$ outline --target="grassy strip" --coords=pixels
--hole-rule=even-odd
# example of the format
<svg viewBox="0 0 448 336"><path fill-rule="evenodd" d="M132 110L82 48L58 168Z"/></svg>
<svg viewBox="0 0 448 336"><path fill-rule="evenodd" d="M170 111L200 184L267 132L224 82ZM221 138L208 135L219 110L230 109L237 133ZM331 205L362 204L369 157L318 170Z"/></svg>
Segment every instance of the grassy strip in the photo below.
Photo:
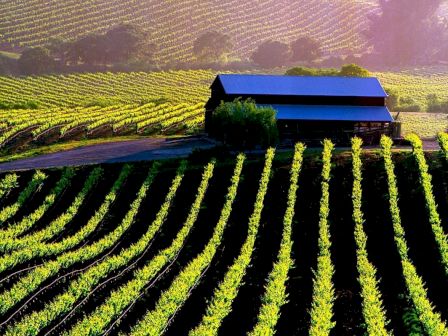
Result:
<svg viewBox="0 0 448 336"><path fill-rule="evenodd" d="M0 241L0 252L9 252L13 250L22 249L28 247L36 251L36 243L39 242L50 239L62 231L65 227L74 217L90 192L99 180L104 169L98 167L93 169L86 180L82 189L67 210L43 229L39 231L26 236L22 238L7 238Z"/></svg>
<svg viewBox="0 0 448 336"><path fill-rule="evenodd" d="M446 133L439 133L438 136L438 141L443 153L444 153L446 159L448 160L448 134Z"/></svg>
<svg viewBox="0 0 448 336"><path fill-rule="evenodd" d="M445 269L445 274L448 275L448 238L443 229L442 223L438 212L435 198L433 192L432 179L424 154L421 141L419 137L415 135L410 135L405 138L412 143L413 151L413 155L418 164L420 176L420 183L423 188L426 201L426 207L429 213L429 221L440 252L442 263Z"/></svg>
<svg viewBox="0 0 448 336"><path fill-rule="evenodd" d="M322 154L323 166L321 175L322 179L321 185L322 193L320 202L319 219L319 249L317 265L317 270L313 282L313 296L311 310L311 324L309 332L311 336L320 335L329 335L331 330L336 325L332 320L333 315L334 289L332 279L334 272L334 266L331 260L331 245L329 225L328 220L329 210L329 188L332 152L334 148L333 143L329 140L324 140L324 148Z"/></svg>
<svg viewBox="0 0 448 336"><path fill-rule="evenodd" d="M249 335L254 336L275 335L275 328L280 317L280 309L287 301L286 285L288 278L289 269L293 266L293 261L291 257L292 244L293 244L291 237L292 231L292 224L296 202L298 186L298 180L303 160L303 154L305 147L302 143L295 144L295 150L290 175L290 184L287 201L287 206L284 217L283 224L282 239L277 259L270 274L265 288L265 292L262 299L262 305L259 312L257 321Z"/></svg>
<svg viewBox="0 0 448 336"><path fill-rule="evenodd" d="M75 246L81 242L96 229L98 225L103 219L109 210L111 205L115 201L118 192L131 171L131 167L125 164L121 172L101 206L85 225L77 232L72 236L66 238L59 242L51 243L36 242L26 248L20 249L9 254L4 255L0 257L0 273L8 269L34 258L46 256L47 257L66 251L66 250ZM17 240L11 239L4 239L12 244ZM51 223L50 227L54 225Z"/></svg>
<svg viewBox="0 0 448 336"><path fill-rule="evenodd" d="M98 264L90 268L75 280L71 282L67 290L58 296L41 310L27 315L9 329L7 333L16 334L36 335L58 317L70 311L78 300L89 295L89 294L100 281L112 272L128 264L134 259L144 252L147 247L164 222L168 214L170 206L178 188L181 175L177 175L177 179L175 180L166 197L165 201L161 207L155 219L141 239L130 247L121 251L120 254L106 258ZM208 186L208 183L213 174L214 162L206 166L194 205L188 219L188 225L190 229L193 225ZM179 172L179 174L183 174L184 164ZM76 335L83 335L88 333L81 332Z"/></svg>
<svg viewBox="0 0 448 336"><path fill-rule="evenodd" d="M145 198L149 188L158 172L159 165L155 163L147 176L125 216L119 226L113 231L98 241L94 243L63 254L56 259L48 262L36 268L24 277L19 280L11 289L0 295L0 312L3 313L25 298L38 288L44 281L57 274L61 271L77 263L85 262L94 258L103 252L115 245L132 224L139 209L142 202ZM179 184L183 176L178 176L176 180Z"/></svg>
<svg viewBox="0 0 448 336"><path fill-rule="evenodd" d="M354 177L353 184L352 198L353 204L353 218L355 226L354 236L355 235L357 262L357 267L359 274L358 280L361 288L362 306L363 315L367 326L367 333L370 335L387 336L388 332L386 328L387 324L386 317L381 297L381 293L378 287L378 280L376 274L376 270L372 263L368 260L367 243L367 236L364 230L364 222L363 213L361 208L362 204L362 169L361 152L362 140L356 137L352 139L353 177Z"/></svg>
<svg viewBox="0 0 448 336"><path fill-rule="evenodd" d="M382 154L384 159L385 169L387 174L389 194L389 202L395 241L401 259L401 263L406 286L413 304L414 305L420 320L426 331L430 335L438 335L436 336L448 335L448 331L445 323L441 318L440 314L434 311L434 307L427 297L427 293L422 279L418 274L416 269L408 255L408 249L404 229L401 223L400 212L398 204L398 191L395 172L395 168L392 159L391 149L393 142L390 138L383 136L381 140Z"/></svg>
<svg viewBox="0 0 448 336"><path fill-rule="evenodd" d="M0 225L6 221L17 213L17 212L21 207L29 198L33 193L41 187L44 181L48 177L40 171L36 171L33 176L31 180L25 188L19 195L17 201L13 204L3 208L0 212ZM2 192L6 193L8 189L9 182L5 182L5 188L2 188Z"/></svg>
<svg viewBox="0 0 448 336"><path fill-rule="evenodd" d="M17 187L18 187L18 178L17 174L13 173L5 176L0 182L0 199L8 195L11 190Z"/></svg>
<svg viewBox="0 0 448 336"><path fill-rule="evenodd" d="M163 250L155 257L142 269L135 272L133 279L123 286L113 292L103 305L97 308L94 313L79 323L70 331L70 335L78 335L83 334L96 335L100 335L109 324L115 318L128 306L137 299L144 288L161 270L164 266L173 261L183 245L190 229L187 220L185 225L177 235L172 244L167 248ZM244 155L239 155L232 179L232 183L230 187L226 198L226 202L221 213L221 217L214 232L221 232L226 224L231 212L233 202L235 198L244 161Z"/></svg>
<svg viewBox="0 0 448 336"><path fill-rule="evenodd" d="M223 280L216 289L200 324L194 330L190 331L189 335L216 335L221 325L224 318L230 313L234 299L237 295L242 284L242 280L251 261L262 212L264 205L264 199L266 194L271 173L272 162L275 155L275 150L271 148L267 152L265 158L265 165L260 180L252 215L249 219L248 235L242 247L239 255L225 275ZM153 333L163 328L166 320L173 313L165 314L160 310L164 307L169 306L169 295L173 296L171 299L175 302L177 295L174 291L166 292L159 301L157 310L157 314L162 313L162 316L153 324L152 331ZM187 277L191 266L192 275L198 275L196 266L200 267L206 257L207 249L184 270L182 277ZM146 315L145 322L134 328L133 333L139 335L143 329L142 326L148 322L151 315ZM198 277L194 276L188 280L191 288Z"/></svg>

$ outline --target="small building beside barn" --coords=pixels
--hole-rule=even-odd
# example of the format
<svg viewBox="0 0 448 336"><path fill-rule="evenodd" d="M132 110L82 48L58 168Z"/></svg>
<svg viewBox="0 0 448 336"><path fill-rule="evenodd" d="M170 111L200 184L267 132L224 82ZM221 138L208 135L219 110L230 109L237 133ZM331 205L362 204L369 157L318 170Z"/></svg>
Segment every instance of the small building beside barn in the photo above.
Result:
<svg viewBox="0 0 448 336"><path fill-rule="evenodd" d="M217 76L211 86L211 96L206 105L205 127L207 132L214 111L221 102L231 102L238 98L245 99L251 98L259 106L270 106L275 110L280 137L283 140L319 141L325 138L330 138L340 143L349 141L354 135L364 138L367 143L377 143L382 134L397 135L393 124L394 120L386 105L387 94L377 78L323 77L289 76L275 75L222 74Z"/></svg>

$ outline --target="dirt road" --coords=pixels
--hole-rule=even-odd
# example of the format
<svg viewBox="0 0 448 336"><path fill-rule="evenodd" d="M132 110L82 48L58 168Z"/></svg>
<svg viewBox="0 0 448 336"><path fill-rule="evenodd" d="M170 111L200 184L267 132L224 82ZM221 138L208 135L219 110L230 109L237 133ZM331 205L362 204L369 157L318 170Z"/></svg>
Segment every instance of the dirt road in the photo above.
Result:
<svg viewBox="0 0 448 336"><path fill-rule="evenodd" d="M93 145L56 153L48 154L35 157L0 164L0 172L8 171L34 169L40 169L64 166L74 166L103 163L123 162L142 161L186 157L196 148L200 148L204 149L213 147L214 143L202 138L168 139L149 139L135 140Z"/></svg>
<svg viewBox="0 0 448 336"><path fill-rule="evenodd" d="M150 138L139 140L134 140L93 145L56 153L48 154L35 157L8 162L0 164L0 172L50 168L66 166L76 166L103 163L126 162L133 162L154 160L186 157L195 149L207 149L216 145L206 138L193 137L177 139ZM438 150L439 148L437 141L433 140L428 140L423 142L425 150ZM396 148L405 150L410 149L410 146L400 146ZM373 146L367 146L366 149L373 149L378 148ZM263 154L263 150L250 152ZM338 149L350 151L350 147ZM278 151L291 150L283 148Z"/></svg>

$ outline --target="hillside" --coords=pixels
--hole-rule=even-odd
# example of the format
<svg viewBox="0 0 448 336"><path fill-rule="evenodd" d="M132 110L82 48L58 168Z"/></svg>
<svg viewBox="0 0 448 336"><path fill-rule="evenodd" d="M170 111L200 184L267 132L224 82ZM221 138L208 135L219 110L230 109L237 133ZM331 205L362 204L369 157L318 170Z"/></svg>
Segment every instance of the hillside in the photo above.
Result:
<svg viewBox="0 0 448 336"><path fill-rule="evenodd" d="M149 0L93 0L89 1L63 0L0 0L0 40L18 47L42 45L46 43L50 37L59 37L72 40L89 32L104 32L114 25L123 22L131 22L147 28L152 34L153 40L160 48L156 58L160 63L191 60L193 41L203 32L215 30L228 34L232 37L235 47L233 58L243 59L248 57L260 43L268 39L275 39L288 42L302 35L309 35L322 42L326 54L344 55L366 51L367 44L361 32L367 28L366 16L377 11L376 1L342 0L333 1L323 0L306 0L302 1L288 0L256 0L244 1L228 0L224 1L214 0L163 1Z"/></svg>
<svg viewBox="0 0 448 336"><path fill-rule="evenodd" d="M216 73L208 70L186 71L114 73L94 73L21 77L0 77L0 102L14 106L31 102L37 103L38 109L22 109L0 111L0 150L11 152L22 151L26 148L88 138L93 139L123 136L193 134L201 131L204 120L203 104L209 97L209 87ZM425 110L427 101L426 97L430 94L436 94L443 100L448 99L448 77L445 67L434 67L396 72L375 73L386 87L398 90L403 98L411 99ZM402 123L403 136L413 131L424 138L434 138L438 132L442 132L448 130L448 119L446 114L434 113L401 113L399 119Z"/></svg>
<svg viewBox="0 0 448 336"><path fill-rule="evenodd" d="M252 155L224 156L217 160L196 156L184 161L146 162L7 173L0 176L0 218L5 225L0 232L0 331L2 335L161 335L244 335L267 335L271 329L282 335L311 335L316 327L331 329L337 335L364 335L370 329L381 335L393 334L446 335L448 312L447 271L448 262L446 229L448 211L446 161L448 136L442 152L422 153L418 138L413 138L414 152L390 152L391 141L384 141L381 152L362 152L359 141L353 141L352 153L332 153L332 144L327 140L322 154L297 145L293 156L270 149L265 157Z"/></svg>

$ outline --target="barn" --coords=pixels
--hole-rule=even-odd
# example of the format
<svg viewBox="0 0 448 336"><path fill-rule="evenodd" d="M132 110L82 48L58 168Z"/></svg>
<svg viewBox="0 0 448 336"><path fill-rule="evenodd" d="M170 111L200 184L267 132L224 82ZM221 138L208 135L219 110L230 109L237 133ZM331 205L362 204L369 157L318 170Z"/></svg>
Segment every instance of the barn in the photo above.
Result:
<svg viewBox="0 0 448 336"><path fill-rule="evenodd" d="M206 105L206 131L210 122L213 112L221 101L228 102L238 98L246 99L251 98L260 106L272 106L276 111L277 123L281 140L291 140L314 141L329 138L339 142L345 142L355 135L361 136L370 143L378 142L381 134L391 135L393 119L386 105L387 94L377 78L325 77L290 76L276 75L222 74L217 76L211 86L211 96Z"/></svg>

